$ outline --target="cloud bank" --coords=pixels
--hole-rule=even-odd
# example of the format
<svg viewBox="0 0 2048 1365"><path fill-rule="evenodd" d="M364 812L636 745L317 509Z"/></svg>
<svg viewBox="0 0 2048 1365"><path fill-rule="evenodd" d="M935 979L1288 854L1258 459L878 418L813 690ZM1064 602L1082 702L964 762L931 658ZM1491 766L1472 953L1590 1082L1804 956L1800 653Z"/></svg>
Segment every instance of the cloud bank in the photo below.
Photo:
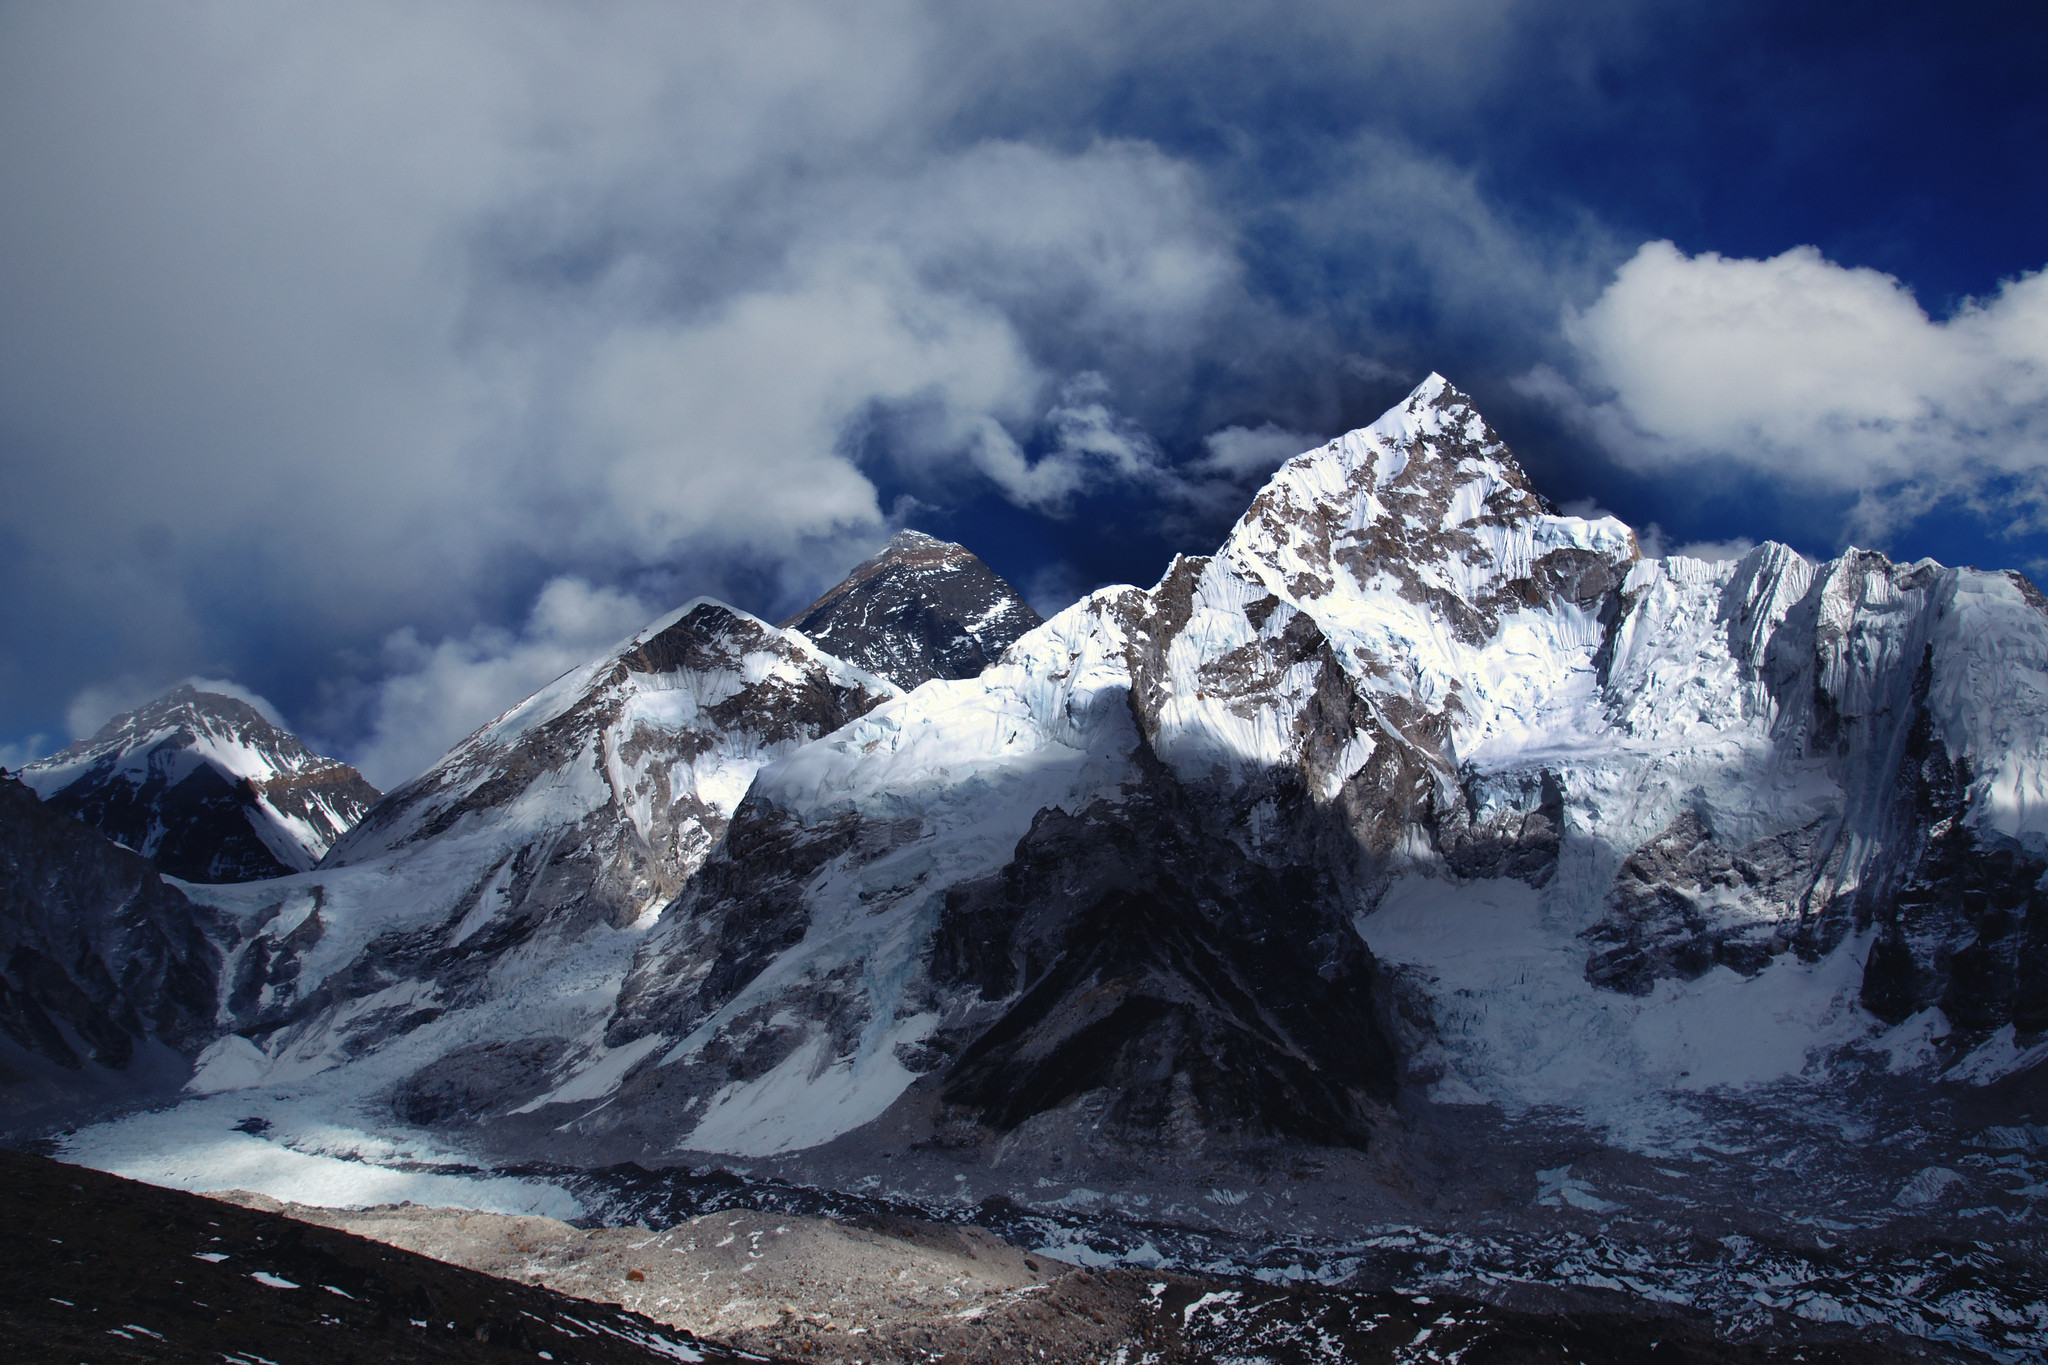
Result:
<svg viewBox="0 0 2048 1365"><path fill-rule="evenodd" d="M1643 245L1590 307L1567 318L1563 331L1597 400L1587 403L1553 371L1533 375L1529 388L1559 400L1622 461L1649 472L1728 466L1791 486L1816 487L1857 496L1850 532L1880 536L1947 499L1971 505L2008 530L2036 529L2048 507L2048 276L2037 272L2007 282L1988 298L1964 300L1947 319L1931 319L1906 284L1880 271L1839 266L1808 245L1762 261L1684 254L1667 241Z"/></svg>
<svg viewBox="0 0 2048 1365"><path fill-rule="evenodd" d="M1616 460L1651 473L1811 449L1815 484L1866 498L1870 521L1918 496L1978 497L2031 480L2036 281L1932 322L1894 284L1799 255L1751 263L1644 250L1552 179L1598 160L1573 139L1638 117L1603 81L1694 20L1643 0L1415 0L986 6L950 0L767 0L749 5L213 1L155 6L80 1L0 8L0 430L0 756L25 749L123 688L155 690L191 673L230 677L277 702L310 738L390 783L586 650L699 592L774 616L799 605L911 515L948 518L1046 607L1107 577L1143 577L1176 548L1207 549L1274 462L1376 412L1431 368L1484 395L1541 362ZM1852 358L1808 374L1827 326L1846 339L1888 328L1927 362L1878 372ZM1699 366L1730 399L1689 407L1677 378ZM1825 421L1799 417L1799 395L1847 383ZM1937 448L1971 472L1937 481ZM1680 348L1668 320L1717 343Z"/></svg>

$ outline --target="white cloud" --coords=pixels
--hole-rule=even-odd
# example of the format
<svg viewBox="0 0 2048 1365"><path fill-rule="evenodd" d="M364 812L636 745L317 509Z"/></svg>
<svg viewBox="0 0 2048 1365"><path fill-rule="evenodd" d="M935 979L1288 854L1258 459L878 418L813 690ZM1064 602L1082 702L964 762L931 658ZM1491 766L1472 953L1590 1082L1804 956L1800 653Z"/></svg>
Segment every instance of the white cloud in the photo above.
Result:
<svg viewBox="0 0 2048 1365"><path fill-rule="evenodd" d="M1635 529L1639 547L1646 558L1657 559L1676 556L1716 563L1736 560L1755 548L1756 541L1740 536L1718 540L1700 540L1674 545L1661 525L1654 521ZM1570 516L1603 517L1613 515L1603 510L1579 510L1596 507L1590 500L1583 500L1577 504L1566 504L1562 509Z"/></svg>
<svg viewBox="0 0 2048 1365"><path fill-rule="evenodd" d="M564 575L545 584L518 631L480 625L465 636L425 644L410 627L394 632L383 645L390 672L376 687L371 735L351 761L373 783L386 791L421 772L473 730L554 679L630 635L658 614L655 609L633 596Z"/></svg>
<svg viewBox="0 0 2048 1365"><path fill-rule="evenodd" d="M33 733L17 741L0 742L0 770L16 772L28 763L49 755L55 747L44 733Z"/></svg>
<svg viewBox="0 0 2048 1365"><path fill-rule="evenodd" d="M1099 129L1132 81L1180 82L1226 133L1277 72L1355 87L1392 106L1476 99L1526 0L1273 7L1204 0L1167 12L1066 0L1004 9L929 0L767 0L747 6L366 0L346 6L216 0L142 8L83 1L0 13L0 498L0 544L22 565L0 620L27 665L0 673L0 708L52 728L65 699L98 675L170 678L198 668L297 678L295 707L409 621L421 638L458 640L501 611L504 571L728 590L735 581L794 586L813 564L884 531L875 482L943 503L983 482L1029 509L1059 509L1084 490L1120 481L1178 508L1220 506L1250 446L1177 478L1131 415L1180 414L1188 432L1259 407L1269 375L1334 374L1377 335L1354 315L1298 317L1264 297L1243 261L1256 146L1186 156ZM1554 316L1553 261L1488 211L1473 175L1367 135L1275 210L1301 231L1305 254L1349 251L1330 274L1367 301L1437 290L1477 329L1514 317ZM1068 387L1090 371L1112 376L1118 403ZM1355 359L1352 374L1382 380L1391 365Z"/></svg>
<svg viewBox="0 0 2048 1365"><path fill-rule="evenodd" d="M1746 537L1736 537L1732 539L1689 542L1678 546L1671 554L1715 563L1728 562L1739 559L1755 548L1756 542Z"/></svg>
<svg viewBox="0 0 2048 1365"><path fill-rule="evenodd" d="M1195 465L1196 469L1239 480L1267 477L1287 459L1314 448L1321 443L1321 437L1287 429L1269 421L1256 428L1229 425L1204 437L1205 454Z"/></svg>
<svg viewBox="0 0 2048 1365"><path fill-rule="evenodd" d="M2004 481L2015 487L2028 516L2038 517L2048 496L2048 275L2032 274L2007 283L1988 299L1966 301L1948 320L1932 320L1902 282L1874 270L1842 267L1805 246L1763 261L1685 254L1666 241L1643 245L1589 309L1568 318L1565 329L1595 398L1588 403L1554 371L1532 374L1523 387L1576 413L1618 458L1646 472L1720 463L1788 483L1859 495L1858 529L1879 531L1947 496L1973 501Z"/></svg>
<svg viewBox="0 0 2048 1365"><path fill-rule="evenodd" d="M228 679L211 678L194 675L181 680L183 684L191 686L197 690L227 696L247 703L272 724L288 731L292 728L277 707L266 698L252 690Z"/></svg>

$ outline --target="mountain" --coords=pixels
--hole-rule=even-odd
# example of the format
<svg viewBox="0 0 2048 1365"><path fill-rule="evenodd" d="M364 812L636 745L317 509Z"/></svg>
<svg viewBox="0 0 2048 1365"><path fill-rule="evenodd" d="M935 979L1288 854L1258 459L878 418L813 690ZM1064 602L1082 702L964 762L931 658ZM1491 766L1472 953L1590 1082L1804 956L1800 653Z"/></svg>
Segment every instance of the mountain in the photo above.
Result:
<svg viewBox="0 0 2048 1365"><path fill-rule="evenodd" d="M637 1148L680 1130L682 1148L755 1155L813 1147L899 1111L914 1128L983 1150L1188 1147L1276 1138L1365 1147L1403 1086L1448 1100L1542 1107L1625 1126L1653 1094L1797 1077L1820 1052L1879 1040L1891 1025L1940 1033L1940 1065L1989 1080L2048 1053L2048 917L2035 886L2048 866L2048 611L2024 578L1853 553L1822 565L1770 544L1730 563L1646 559L1622 523L1557 515L1467 398L1435 376L1379 422L1283 465L1213 558L1178 560L1154 589L1103 589L1028 634L978 679L931 683L763 769L726 836L638 952L605 1040L638 1063L547 1120Z"/></svg>
<svg viewBox="0 0 2048 1365"><path fill-rule="evenodd" d="M41 803L25 785L0 775L0 1092L10 1119L81 1102L116 1100L141 1092L173 1092L189 1077L191 1059L216 1037L217 987L225 948L233 943L232 926L213 910L190 900L143 858Z"/></svg>
<svg viewBox="0 0 2048 1365"><path fill-rule="evenodd" d="M138 710L114 717L93 736L24 768L19 776L53 808L74 816L150 859L166 873L197 883L261 880L308 869L377 801L379 793L349 765L317 755L242 699L180 685Z"/></svg>
<svg viewBox="0 0 2048 1365"><path fill-rule="evenodd" d="M1627 525L1553 508L1468 397L1434 375L1381 419L1284 463L1212 556L1177 558L1153 587L1106 587L1018 636L978 673L902 687L821 647L841 622L898 622L891 549L823 599L816 635L696 601L513 708L375 807L310 873L185 891L223 930L215 1040L199 1057L193 1125L265 1113L315 1134L357 1126L410 1153L426 1134L496 1161L572 1165L623 1203L707 1177L698 1162L1003 1221L1072 1254L1298 1276L1351 1274L1383 1252L1515 1285L1557 1278L1750 1313L1754 1283L1808 1285L1789 1313L1891 1323L1924 1284L1962 1285L1926 1320L1969 1332L2039 1298L2027 1259L1949 1269L1934 1241L2034 1236L2048 1176L2048 777L2048 601L2024 577L1851 552L1821 563L1768 543L1728 562L1646 557ZM945 634L874 628L891 668Z"/></svg>
<svg viewBox="0 0 2048 1365"><path fill-rule="evenodd" d="M204 1059L199 1088L236 1086L258 1076L334 1071L340 1089L393 1087L400 1112L424 1120L467 1103L471 1091L516 1095L524 1077L544 1074L602 1023L635 946L719 839L758 767L898 694L894 686L744 613L702 598L679 609L480 728L423 774L383 797L312 872L274 882L204 889L208 898L245 927L221 977L222 1010L236 1031Z"/></svg>
<svg viewBox="0 0 2048 1365"><path fill-rule="evenodd" d="M1042 619L1007 583L964 547L909 530L897 533L883 549L783 626L800 630L819 647L910 690L933 678L962 679L977 676Z"/></svg>

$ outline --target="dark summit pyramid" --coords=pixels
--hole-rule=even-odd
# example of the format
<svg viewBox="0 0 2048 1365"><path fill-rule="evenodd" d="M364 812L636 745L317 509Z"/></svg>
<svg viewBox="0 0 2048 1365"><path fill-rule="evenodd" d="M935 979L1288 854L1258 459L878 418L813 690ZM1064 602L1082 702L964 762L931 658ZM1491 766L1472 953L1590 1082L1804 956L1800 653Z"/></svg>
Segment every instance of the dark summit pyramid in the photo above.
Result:
<svg viewBox="0 0 2048 1365"><path fill-rule="evenodd" d="M932 678L959 679L975 677L1042 619L1007 582L964 547L906 529L810 606L781 625L800 630L821 648L909 690Z"/></svg>
<svg viewBox="0 0 2048 1365"><path fill-rule="evenodd" d="M182 684L136 711L116 716L91 737L26 767L20 776L48 805L92 825L113 840L148 857L163 871L193 882L255 881L310 869L381 795L353 767L320 755L240 699Z"/></svg>

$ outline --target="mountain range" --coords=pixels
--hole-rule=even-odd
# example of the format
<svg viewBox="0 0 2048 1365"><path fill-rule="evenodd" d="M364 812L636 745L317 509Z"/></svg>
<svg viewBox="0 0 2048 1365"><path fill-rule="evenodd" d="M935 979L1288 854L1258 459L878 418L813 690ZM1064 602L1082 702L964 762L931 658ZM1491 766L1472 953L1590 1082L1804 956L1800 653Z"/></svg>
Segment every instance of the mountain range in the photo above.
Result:
<svg viewBox="0 0 2048 1365"><path fill-rule="evenodd" d="M1278 1235L1386 1220L1679 1219L1925 1236L1936 1224L2036 1237L2048 980L2048 602L2026 577L1850 552L1821 563L1771 543L1731 559L1651 558L1618 519L1564 515L1540 494L1469 398L1434 375L1377 422L1286 461L1212 556L1177 558L1152 588L1104 587L1045 621L967 550L907 531L783 627L707 599L687 604L488 723L421 776L380 797L240 704L183 689L25 772L47 808L0 790L6 816L94 881L96 975L48 965L85 950L20 930L6 969L6 1032L41 1065L119 1071L110 1029L189 1063L192 1098L426 1133L495 1162L663 1166L736 1160L819 1185L1003 1200L1048 1212L1099 1207ZM8 898L7 924L51 925L61 869ZM125 849L48 835L57 812L96 826ZM1868 1145L1835 1183L1844 1139ZM1782 1208L1741 1207L1769 1187Z"/></svg>

